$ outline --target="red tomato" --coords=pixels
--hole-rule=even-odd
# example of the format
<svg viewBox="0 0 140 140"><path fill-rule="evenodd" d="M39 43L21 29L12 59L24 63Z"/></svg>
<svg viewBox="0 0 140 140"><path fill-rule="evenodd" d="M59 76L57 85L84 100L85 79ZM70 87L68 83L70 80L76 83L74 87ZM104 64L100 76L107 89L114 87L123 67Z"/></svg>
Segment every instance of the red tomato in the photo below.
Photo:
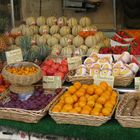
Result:
<svg viewBox="0 0 140 140"><path fill-rule="evenodd" d="M59 64L58 63L54 63L53 65L52 63L52 68L56 70L59 68Z"/></svg>
<svg viewBox="0 0 140 140"><path fill-rule="evenodd" d="M48 68L49 67L45 65L41 67L42 70L46 72Z"/></svg>
<svg viewBox="0 0 140 140"><path fill-rule="evenodd" d="M49 68L46 73L47 73L48 76L53 76L56 71L55 69L51 68Z"/></svg>
<svg viewBox="0 0 140 140"><path fill-rule="evenodd" d="M56 71L55 76L60 76L63 81L65 75L64 74L63 72L57 72Z"/></svg>

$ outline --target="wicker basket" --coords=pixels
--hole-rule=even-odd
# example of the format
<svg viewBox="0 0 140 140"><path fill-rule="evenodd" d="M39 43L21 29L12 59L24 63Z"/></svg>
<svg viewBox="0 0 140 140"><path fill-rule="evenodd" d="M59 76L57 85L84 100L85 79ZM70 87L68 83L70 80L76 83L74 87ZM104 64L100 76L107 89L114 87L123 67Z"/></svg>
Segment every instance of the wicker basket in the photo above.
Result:
<svg viewBox="0 0 140 140"><path fill-rule="evenodd" d="M113 114L116 106L115 105L112 112L110 116L95 116L80 114L69 113L57 112L53 112L51 111L56 104L57 104L59 100L57 97L57 101L56 99L49 110L49 113L51 116L56 122L56 123L61 124L70 124L81 125L96 126L100 126L105 123L109 120L111 119L111 117ZM117 105L118 101L118 98L117 101L116 105Z"/></svg>
<svg viewBox="0 0 140 140"><path fill-rule="evenodd" d="M94 80L92 76L74 76L70 74L69 73L67 80L68 78L68 81L73 83L77 81L82 83L83 84L93 84ZM117 86L125 87L130 85L132 83L135 76L134 75L132 76L123 77L121 76L115 77L114 81L114 85ZM71 73L73 73L72 71Z"/></svg>
<svg viewBox="0 0 140 140"><path fill-rule="evenodd" d="M140 94L140 93L128 93L124 94L124 95L118 105L116 111L115 117L118 121L123 127L138 128L140 128L140 116L122 116L122 112L129 100L135 96L136 94Z"/></svg>
<svg viewBox="0 0 140 140"><path fill-rule="evenodd" d="M42 75L41 72L40 67L35 64L31 62L18 62L18 63L7 65L3 68L2 73L3 77L12 84L14 84L26 86L31 85L35 83L40 80ZM36 73L28 75L19 75L13 74L7 71L6 68L9 66L16 66L14 67L23 66L34 66L38 68L38 71Z"/></svg>
<svg viewBox="0 0 140 140"><path fill-rule="evenodd" d="M62 89L62 90L59 94L55 96L53 100L43 109L38 111L29 110L14 108L2 108L1 106L0 111L0 119L5 119L19 121L29 123L36 123L47 114L47 112L54 101L63 93L64 89Z"/></svg>

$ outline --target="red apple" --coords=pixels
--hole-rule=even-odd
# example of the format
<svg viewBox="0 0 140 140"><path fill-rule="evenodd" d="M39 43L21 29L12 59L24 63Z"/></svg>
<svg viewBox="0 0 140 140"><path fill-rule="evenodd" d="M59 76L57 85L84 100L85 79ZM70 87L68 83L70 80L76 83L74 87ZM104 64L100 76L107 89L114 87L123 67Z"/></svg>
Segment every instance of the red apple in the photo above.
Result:
<svg viewBox="0 0 140 140"><path fill-rule="evenodd" d="M63 59L61 62L61 64L67 66L68 65L67 60L68 59Z"/></svg>
<svg viewBox="0 0 140 140"><path fill-rule="evenodd" d="M54 65L53 63L51 67L56 70L59 68L59 64L58 63L54 63Z"/></svg>
<svg viewBox="0 0 140 140"><path fill-rule="evenodd" d="M48 60L45 60L44 64L50 66L55 62L51 59Z"/></svg>
<svg viewBox="0 0 140 140"><path fill-rule="evenodd" d="M65 75L64 74L63 72L57 72L56 71L55 76L60 76L63 81Z"/></svg>

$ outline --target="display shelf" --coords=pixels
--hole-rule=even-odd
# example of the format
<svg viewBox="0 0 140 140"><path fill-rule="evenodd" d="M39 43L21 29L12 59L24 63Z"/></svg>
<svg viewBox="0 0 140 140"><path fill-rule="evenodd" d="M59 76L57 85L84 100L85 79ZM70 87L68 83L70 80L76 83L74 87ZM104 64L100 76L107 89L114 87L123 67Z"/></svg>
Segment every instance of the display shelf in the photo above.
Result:
<svg viewBox="0 0 140 140"><path fill-rule="evenodd" d="M48 116L47 116L38 123L36 124L28 124L20 122L5 120L0 120L0 125L9 127L14 128L25 131L45 134L49 135L53 135L71 137L80 138L85 139L83 138L90 139L96 139L102 140L100 139L111 140L120 140L125 139L130 140L132 139L139 140L140 134L140 129L136 129L126 128L121 127L117 121L113 119L107 123L99 127L82 126L74 125L64 125L57 124Z"/></svg>

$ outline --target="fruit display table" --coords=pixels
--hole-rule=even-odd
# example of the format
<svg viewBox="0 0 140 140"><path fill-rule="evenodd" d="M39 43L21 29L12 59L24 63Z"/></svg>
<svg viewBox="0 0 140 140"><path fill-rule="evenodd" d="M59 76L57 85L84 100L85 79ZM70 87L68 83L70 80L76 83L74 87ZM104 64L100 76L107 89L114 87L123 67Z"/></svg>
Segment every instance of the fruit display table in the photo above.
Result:
<svg viewBox="0 0 140 140"><path fill-rule="evenodd" d="M117 121L113 119L105 124L99 127L80 126L76 125L63 125L57 124L48 116L47 116L38 123L36 124L29 124L20 122L5 120L0 120L0 125L3 126L7 126L13 128L14 128L25 131L39 133L50 135L54 135L68 137L72 137L85 139L89 139L103 140L123 140L125 139L130 140L132 139L139 140L140 136L140 129L125 128L121 127Z"/></svg>

